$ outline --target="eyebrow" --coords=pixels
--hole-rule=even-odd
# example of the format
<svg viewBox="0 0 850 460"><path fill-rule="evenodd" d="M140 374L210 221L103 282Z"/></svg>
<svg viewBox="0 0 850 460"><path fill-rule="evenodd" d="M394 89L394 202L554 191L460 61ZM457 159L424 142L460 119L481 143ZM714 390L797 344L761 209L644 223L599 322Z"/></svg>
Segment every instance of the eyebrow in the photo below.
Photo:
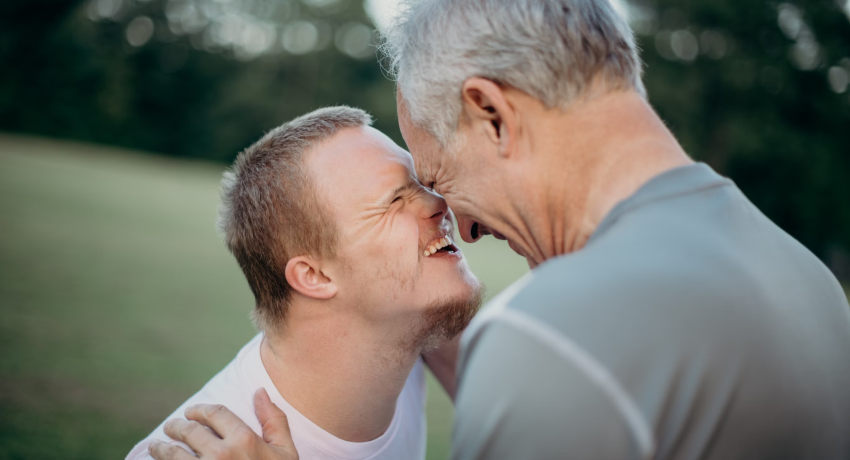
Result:
<svg viewBox="0 0 850 460"><path fill-rule="evenodd" d="M410 180L408 182L396 188L389 193L387 193L381 201L383 203L388 203L392 201L399 194L404 191L414 188L419 185L416 181Z"/></svg>

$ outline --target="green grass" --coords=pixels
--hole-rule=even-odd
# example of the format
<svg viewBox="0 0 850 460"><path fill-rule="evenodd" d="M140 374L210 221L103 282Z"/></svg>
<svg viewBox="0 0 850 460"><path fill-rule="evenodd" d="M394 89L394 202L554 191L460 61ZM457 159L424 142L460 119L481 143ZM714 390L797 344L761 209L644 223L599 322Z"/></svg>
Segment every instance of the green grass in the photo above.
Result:
<svg viewBox="0 0 850 460"><path fill-rule="evenodd" d="M254 301L237 265L225 249L214 228L221 165L176 160L96 146L0 134L0 432L0 459L118 459L227 363L254 333L247 316ZM524 262L501 243L490 239L464 248L474 271L483 279L491 297L527 271ZM430 375L428 459L444 459L448 450L453 416L452 405Z"/></svg>

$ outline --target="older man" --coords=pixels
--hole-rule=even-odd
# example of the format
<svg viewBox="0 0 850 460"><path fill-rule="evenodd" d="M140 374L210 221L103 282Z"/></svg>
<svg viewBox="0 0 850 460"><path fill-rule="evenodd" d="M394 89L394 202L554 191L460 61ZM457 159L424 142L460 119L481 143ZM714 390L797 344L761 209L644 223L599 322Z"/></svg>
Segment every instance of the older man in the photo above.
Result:
<svg viewBox="0 0 850 460"><path fill-rule="evenodd" d="M420 354L463 331L478 305L480 288L458 248L452 242L453 223L444 199L418 184L410 155L371 126L369 116L359 109L336 107L315 111L275 129L240 155L223 182L221 224L228 247L239 263L256 298L255 321L263 332L238 353L234 361L177 410L171 417L194 416L192 407L200 403L226 405L232 418L248 424L243 434L262 433L261 423L254 414L253 399L284 408L295 447L307 459L423 459L425 450L424 377ZM216 437L196 422L178 419L158 428L129 454L127 459L147 458L149 446L158 440L161 452L194 459L166 437L164 429L180 431L190 444ZM437 374L454 373L436 360Z"/></svg>
<svg viewBox="0 0 850 460"><path fill-rule="evenodd" d="M400 126L416 162L419 180L443 195L457 216L462 237L471 243L487 233L504 240L535 269L492 302L463 335L453 448L454 459L850 459L850 309L840 285L817 258L758 211L732 182L690 159L645 100L640 63L630 29L605 0L424 0L410 4L391 33L385 46L397 78Z"/></svg>

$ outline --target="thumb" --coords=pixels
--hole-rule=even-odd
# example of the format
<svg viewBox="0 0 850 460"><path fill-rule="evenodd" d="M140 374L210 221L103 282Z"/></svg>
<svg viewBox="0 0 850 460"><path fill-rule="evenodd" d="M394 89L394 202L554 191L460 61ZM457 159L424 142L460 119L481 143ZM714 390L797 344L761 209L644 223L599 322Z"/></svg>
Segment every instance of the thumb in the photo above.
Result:
<svg viewBox="0 0 850 460"><path fill-rule="evenodd" d="M263 439L268 443L280 447L294 447L289 426L287 417L284 412L277 407L270 399L265 389L261 388L254 394L254 403L255 411L263 431Z"/></svg>

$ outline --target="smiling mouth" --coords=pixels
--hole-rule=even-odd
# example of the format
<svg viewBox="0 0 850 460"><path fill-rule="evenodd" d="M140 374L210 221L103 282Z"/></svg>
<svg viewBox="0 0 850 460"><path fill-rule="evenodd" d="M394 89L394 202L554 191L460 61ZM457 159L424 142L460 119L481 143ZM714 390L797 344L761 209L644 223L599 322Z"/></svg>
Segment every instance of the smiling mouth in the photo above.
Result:
<svg viewBox="0 0 850 460"><path fill-rule="evenodd" d="M459 252L459 248L453 244L450 236L447 235L445 236L433 241L423 252L423 256L429 257L435 254L444 253L450 254Z"/></svg>

